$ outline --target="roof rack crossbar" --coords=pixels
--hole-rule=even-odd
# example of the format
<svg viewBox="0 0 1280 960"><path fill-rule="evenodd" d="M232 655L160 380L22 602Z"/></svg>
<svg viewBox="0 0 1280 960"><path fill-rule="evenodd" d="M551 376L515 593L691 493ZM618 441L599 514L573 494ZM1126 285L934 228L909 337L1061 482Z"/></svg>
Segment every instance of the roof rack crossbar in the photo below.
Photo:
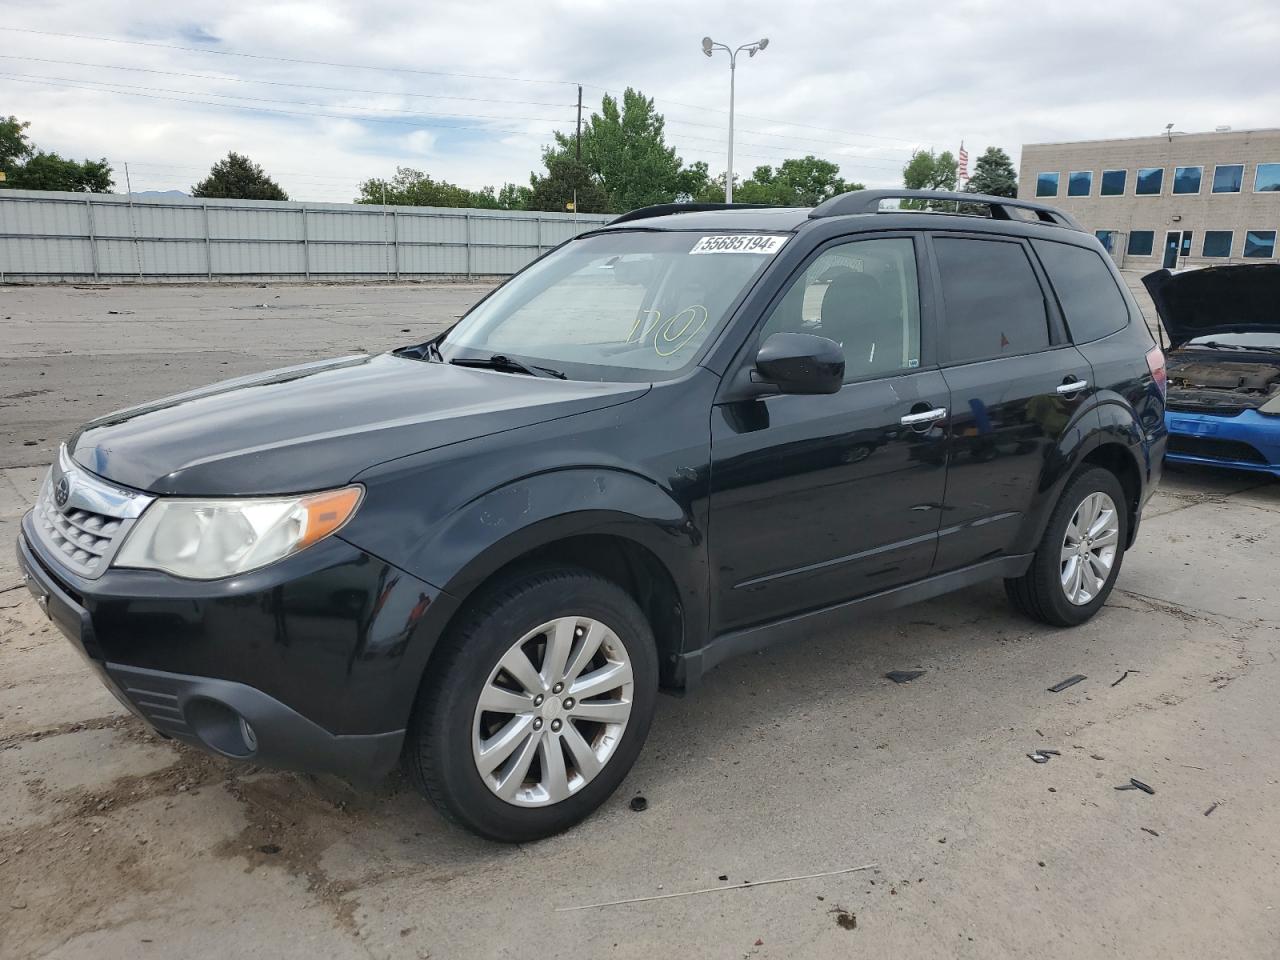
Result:
<svg viewBox="0 0 1280 960"><path fill-rule="evenodd" d="M816 206L808 216L815 219L834 216L879 213L882 200L893 199L948 201L989 206L993 219L1008 220L1021 219L1011 213L1012 208L1033 211L1041 222L1081 231L1083 227L1067 213L1044 204L982 194L900 188L902 189L879 189L856 191L835 196Z"/></svg>
<svg viewBox="0 0 1280 960"><path fill-rule="evenodd" d="M640 219L663 216L674 214L725 210L769 208L771 204L739 203L688 202L690 203L667 203L652 205L636 209L622 214L610 222L610 226Z"/></svg>

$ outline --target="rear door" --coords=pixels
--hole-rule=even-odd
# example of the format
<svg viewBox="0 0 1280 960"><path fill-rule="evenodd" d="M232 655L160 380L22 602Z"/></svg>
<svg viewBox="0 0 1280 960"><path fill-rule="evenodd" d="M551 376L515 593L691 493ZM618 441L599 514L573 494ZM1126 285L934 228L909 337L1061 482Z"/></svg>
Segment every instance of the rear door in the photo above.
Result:
<svg viewBox="0 0 1280 960"><path fill-rule="evenodd" d="M1088 394L1091 372L1088 361L1068 340L1040 269L1024 239L1008 237L937 233L930 237L934 277L939 293L941 369L952 395L949 467L935 571L944 572L1004 554L1026 552L1031 514L1042 498L1042 486L1063 437Z"/></svg>

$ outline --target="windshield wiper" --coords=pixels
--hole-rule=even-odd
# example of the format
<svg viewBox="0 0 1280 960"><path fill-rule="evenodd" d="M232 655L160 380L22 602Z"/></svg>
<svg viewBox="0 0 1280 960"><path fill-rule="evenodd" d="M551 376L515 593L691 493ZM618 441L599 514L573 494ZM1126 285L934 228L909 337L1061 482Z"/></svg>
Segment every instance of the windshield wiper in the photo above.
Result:
<svg viewBox="0 0 1280 960"><path fill-rule="evenodd" d="M1206 341L1198 343L1192 344L1194 346L1215 349L1230 349L1265 352L1276 352L1280 349L1280 345L1274 346L1265 346L1242 344L1225 343L1214 341Z"/></svg>
<svg viewBox="0 0 1280 960"><path fill-rule="evenodd" d="M487 369L492 369L541 377L553 377L559 379L567 379L567 375L559 370L526 362L510 356L501 354L494 354L488 357L467 358L463 357L451 359L450 364Z"/></svg>

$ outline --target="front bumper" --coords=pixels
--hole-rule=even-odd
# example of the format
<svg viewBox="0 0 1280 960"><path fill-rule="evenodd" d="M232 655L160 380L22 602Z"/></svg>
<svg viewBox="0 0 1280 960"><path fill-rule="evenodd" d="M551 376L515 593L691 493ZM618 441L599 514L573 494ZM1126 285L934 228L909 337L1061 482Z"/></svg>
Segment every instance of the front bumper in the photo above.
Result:
<svg viewBox="0 0 1280 960"><path fill-rule="evenodd" d="M365 782L385 774L396 763L418 683L442 623L453 611L447 595L334 536L283 562L238 578L211 582L185 581L150 571L112 570L95 580L80 579L45 553L26 516L17 543L18 561L27 585L49 617L118 699L159 733L224 756L282 768L331 773Z"/></svg>
<svg viewBox="0 0 1280 960"><path fill-rule="evenodd" d="M1248 410L1232 416L1170 410L1165 414L1170 440L1166 456L1168 461L1230 468L1280 476L1280 418Z"/></svg>

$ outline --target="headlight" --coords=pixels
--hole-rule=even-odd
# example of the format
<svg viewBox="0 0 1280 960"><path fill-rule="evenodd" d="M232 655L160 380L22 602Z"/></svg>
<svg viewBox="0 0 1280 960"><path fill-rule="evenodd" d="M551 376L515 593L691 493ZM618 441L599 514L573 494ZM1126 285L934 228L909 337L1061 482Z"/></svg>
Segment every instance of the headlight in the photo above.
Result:
<svg viewBox="0 0 1280 960"><path fill-rule="evenodd" d="M298 552L337 531L354 513L364 492L359 486L288 498L226 499L160 499L151 504L134 525L112 566L161 570L179 577L201 580L219 579L256 569Z"/></svg>

